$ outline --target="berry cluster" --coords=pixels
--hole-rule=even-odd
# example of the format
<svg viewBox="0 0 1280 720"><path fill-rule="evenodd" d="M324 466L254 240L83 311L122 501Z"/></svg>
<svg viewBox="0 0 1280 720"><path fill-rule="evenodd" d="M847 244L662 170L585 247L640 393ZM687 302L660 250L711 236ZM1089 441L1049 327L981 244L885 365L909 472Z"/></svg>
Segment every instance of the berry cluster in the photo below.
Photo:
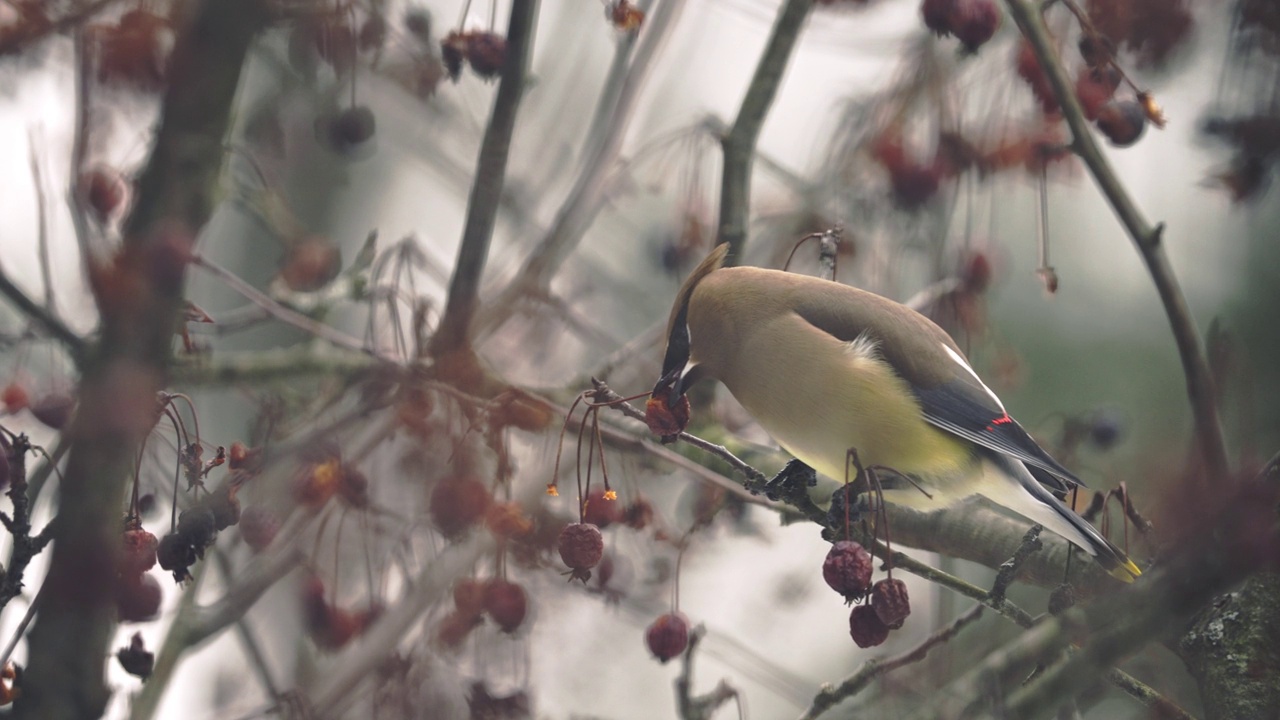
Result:
<svg viewBox="0 0 1280 720"><path fill-rule="evenodd" d="M319 577L312 575L305 582L303 592L303 601L307 630L318 648L336 651L361 634L381 615L382 607L376 603L357 611L346 610L326 600L326 591L324 583Z"/></svg>
<svg viewBox="0 0 1280 720"><path fill-rule="evenodd" d="M161 539L156 552L161 569L170 570L178 583L191 579L189 568L198 560L203 558L204 551L215 542L218 532L238 523L240 519L240 503L236 497L237 485L233 482L227 482L217 490L207 494L190 508L179 513L174 530Z"/></svg>
<svg viewBox="0 0 1280 720"><path fill-rule="evenodd" d="M481 31L461 31L455 30L446 35L441 41L441 55L450 79L456 82L460 79L463 63L467 62L478 76L487 80L495 79L499 75L506 60L506 39L497 33Z"/></svg>
<svg viewBox="0 0 1280 720"><path fill-rule="evenodd" d="M521 585L499 577L485 579L467 578L458 581L453 587L454 610L444 617L436 627L436 639L439 644L450 649L458 648L474 628L482 624L486 616L504 633L513 634L523 625L528 609L527 594Z"/></svg>
<svg viewBox="0 0 1280 720"><path fill-rule="evenodd" d="M846 603L869 601L853 607L849 620L851 637L859 647L866 648L883 644L891 630L900 628L910 613L910 605L906 587L902 581L890 577L871 584L872 570L872 557L859 542L845 540L834 543L823 563L823 576L828 585L845 599Z"/></svg>
<svg viewBox="0 0 1280 720"><path fill-rule="evenodd" d="M162 598L162 591L158 582L148 572L157 562L158 541L154 535L142 528L140 520L134 516L127 519L122 538L122 553L120 557L116 599L119 621L124 622L142 622L154 619L158 614Z"/></svg>

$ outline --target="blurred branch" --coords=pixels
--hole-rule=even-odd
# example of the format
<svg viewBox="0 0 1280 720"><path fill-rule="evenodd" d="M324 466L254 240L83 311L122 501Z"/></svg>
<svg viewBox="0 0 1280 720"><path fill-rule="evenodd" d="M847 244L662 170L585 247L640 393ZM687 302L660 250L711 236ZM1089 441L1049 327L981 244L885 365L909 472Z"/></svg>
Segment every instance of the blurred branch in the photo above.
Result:
<svg viewBox="0 0 1280 720"><path fill-rule="evenodd" d="M981 617L984 606L978 603L946 627L936 631L913 649L892 658L869 660L839 686L825 686L814 699L810 708L800 716L800 720L813 720L838 704L862 691L878 677L894 670L923 660L934 646L947 642L957 635L963 628Z"/></svg>
<svg viewBox="0 0 1280 720"><path fill-rule="evenodd" d="M696 650L706 633L705 626L699 625L690 630L687 646L683 654L681 671L674 682L676 693L678 714L681 720L710 720L719 708L730 700L740 701L738 692L722 679L710 692L696 696L692 694L693 678L693 661Z"/></svg>
<svg viewBox="0 0 1280 720"><path fill-rule="evenodd" d="M121 551L120 518L137 448L152 428L149 413L127 413L131 398L149 398L162 387L183 295L185 243L206 223L213 206L227 128L247 48L266 22L265 0L226 0L200 3L179 30L169 64L169 78L151 156L139 182L138 200L126 225L119 261L103 271L139 290L104 303L101 342L83 368L78 409L68 433L75 439L59 494L59 517L39 614L28 640L29 665L13 717L64 720L101 716L111 695L104 678L104 662L115 627L116 563ZM137 382L120 383L122 376Z"/></svg>
<svg viewBox="0 0 1280 720"><path fill-rule="evenodd" d="M547 295L555 273L580 242L607 199L612 183L609 176L615 171L625 137L643 87L656 63L658 52L683 9L685 0L661 0L653 14L646 19L634 58L625 68L625 75L611 75L606 79L605 96L617 85L616 100L605 113L606 96L602 98L591 129L583 165L568 196L558 212L551 227L528 256L515 278L482 310L476 331L482 333L494 329L509 317L517 299L530 295L537 297ZM599 141L591 141L598 133Z"/></svg>
<svg viewBox="0 0 1280 720"><path fill-rule="evenodd" d="M724 155L717 244L730 243L729 262L734 263L741 259L749 220L751 173L756 145L767 114L781 84L781 80L814 0L786 0L778 16L733 125L721 141Z"/></svg>
<svg viewBox="0 0 1280 720"><path fill-rule="evenodd" d="M524 0L512 3L506 39L506 56L490 119L483 138L468 202L468 211L444 313L431 344L432 355L441 357L469 347L470 326L476 310L480 280L489 251L505 180L509 151L528 70L539 0Z"/></svg>
<svg viewBox="0 0 1280 720"><path fill-rule="evenodd" d="M92 0L82 4L60 17L40 27L39 32L27 33L21 32L10 34L0 45L0 57L19 53L48 37L79 25L119 0Z"/></svg>
<svg viewBox="0 0 1280 720"><path fill-rule="evenodd" d="M351 352L320 343L254 351L219 352L211 356L196 355L179 358L173 369L171 380L173 385L184 388L224 386L230 384L268 383L287 380L296 381L307 376L338 377L351 377L378 367L382 362L371 359L365 352Z"/></svg>
<svg viewBox="0 0 1280 720"><path fill-rule="evenodd" d="M84 361L87 343L60 320L45 308L38 304L19 288L4 271L0 268L0 291L5 297L31 320L42 327L51 335L66 346L77 365Z"/></svg>
<svg viewBox="0 0 1280 720"><path fill-rule="evenodd" d="M1210 476L1210 484L1227 481L1229 466L1211 377L1195 325L1173 270L1162 247L1163 224L1152 225L1146 220L1102 153L1088 125L1074 87L1056 53L1054 45L1037 4L1029 0L1005 0L1012 16L1031 45L1050 82L1073 136L1073 149L1082 159L1136 246L1152 278L1170 323L1183 367L1195 422L1198 445Z"/></svg>
<svg viewBox="0 0 1280 720"><path fill-rule="evenodd" d="M36 196L37 204L38 235L37 239L39 263L44 294L44 306L52 317L57 317L49 252L48 221L48 207L45 190L45 181L37 153L37 140L34 132L28 132L29 164Z"/></svg>

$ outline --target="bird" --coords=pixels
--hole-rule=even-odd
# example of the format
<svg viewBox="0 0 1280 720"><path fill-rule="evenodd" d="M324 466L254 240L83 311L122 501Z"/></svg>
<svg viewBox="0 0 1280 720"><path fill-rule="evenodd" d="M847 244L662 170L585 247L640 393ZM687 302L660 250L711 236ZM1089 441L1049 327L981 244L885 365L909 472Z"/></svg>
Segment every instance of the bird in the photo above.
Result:
<svg viewBox="0 0 1280 720"><path fill-rule="evenodd" d="M699 379L718 379L786 452L832 480L845 478L851 449L865 466L886 467L912 480L884 489L884 502L924 511L939 510L978 494L1040 525L1088 553L1114 577L1130 583L1142 573L1124 552L1058 499L1082 482L1036 443L977 374L949 333L913 309L879 295L827 279L756 267L724 267L728 244L719 245L684 281L671 308L662 370L651 396L673 407Z"/></svg>

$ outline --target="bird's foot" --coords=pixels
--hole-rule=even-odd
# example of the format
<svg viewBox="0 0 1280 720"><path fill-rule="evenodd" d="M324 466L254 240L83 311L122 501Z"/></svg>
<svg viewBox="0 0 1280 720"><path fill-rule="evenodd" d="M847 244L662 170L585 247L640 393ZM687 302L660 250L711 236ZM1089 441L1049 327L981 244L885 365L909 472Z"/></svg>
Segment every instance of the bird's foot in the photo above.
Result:
<svg viewBox="0 0 1280 720"><path fill-rule="evenodd" d="M808 488L816 486L817 482L816 472L811 468L798 459L793 459L786 464L774 477L766 482L762 489L765 495L771 500L794 504L802 498L808 500Z"/></svg>

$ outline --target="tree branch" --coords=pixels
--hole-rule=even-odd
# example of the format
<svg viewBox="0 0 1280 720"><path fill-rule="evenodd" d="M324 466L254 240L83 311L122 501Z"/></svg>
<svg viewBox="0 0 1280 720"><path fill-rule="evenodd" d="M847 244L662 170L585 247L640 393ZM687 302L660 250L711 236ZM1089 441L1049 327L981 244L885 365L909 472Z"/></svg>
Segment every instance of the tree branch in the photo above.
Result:
<svg viewBox="0 0 1280 720"><path fill-rule="evenodd" d="M729 242L728 262L735 263L740 260L745 243L749 218L751 175L756 145L767 114L773 102L813 0L786 0L778 16L733 125L721 141L724 155L717 244Z"/></svg>
<svg viewBox="0 0 1280 720"><path fill-rule="evenodd" d="M0 269L0 292L28 318L33 322L39 325L52 336L66 346L76 364L83 362L87 346L85 341L48 310L33 300L14 283L4 271Z"/></svg>
<svg viewBox="0 0 1280 720"><path fill-rule="evenodd" d="M1010 12L1032 47L1051 84L1073 136L1073 148L1083 161L1137 248L1151 276L1170 323L1183 368L1196 428L1197 443L1209 474L1211 483L1226 482L1229 477L1227 456L1211 377L1195 324L1174 273L1162 246L1163 224L1152 226L1144 217L1101 151L1089 127L1071 81L1058 58L1038 7L1030 0L1005 0Z"/></svg>
<svg viewBox="0 0 1280 720"><path fill-rule="evenodd" d="M527 75L539 0L518 0L512 3L506 41L506 56L491 116L482 141L468 204L467 216L443 316L431 344L432 355L440 357L468 347L471 322L476 310L480 280L487 258L504 185L510 146Z"/></svg>

